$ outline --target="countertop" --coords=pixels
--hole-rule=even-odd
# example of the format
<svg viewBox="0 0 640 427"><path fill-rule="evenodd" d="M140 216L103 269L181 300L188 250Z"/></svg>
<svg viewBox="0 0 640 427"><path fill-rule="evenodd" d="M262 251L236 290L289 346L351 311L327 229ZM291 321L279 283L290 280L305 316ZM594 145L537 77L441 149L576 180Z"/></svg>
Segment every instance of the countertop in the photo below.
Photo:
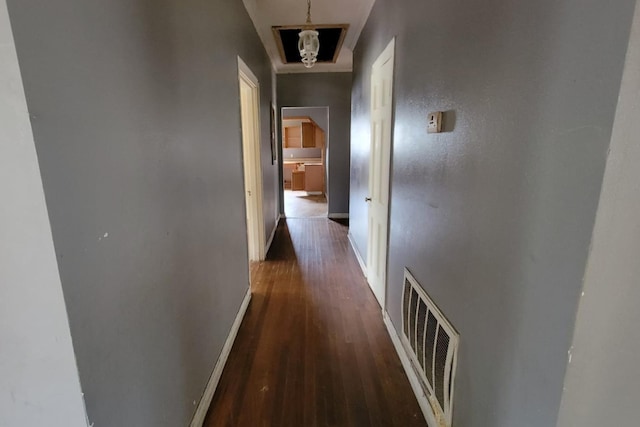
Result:
<svg viewBox="0 0 640 427"><path fill-rule="evenodd" d="M286 158L283 160L283 164L293 164L302 163L306 165L322 165L322 161L321 158Z"/></svg>

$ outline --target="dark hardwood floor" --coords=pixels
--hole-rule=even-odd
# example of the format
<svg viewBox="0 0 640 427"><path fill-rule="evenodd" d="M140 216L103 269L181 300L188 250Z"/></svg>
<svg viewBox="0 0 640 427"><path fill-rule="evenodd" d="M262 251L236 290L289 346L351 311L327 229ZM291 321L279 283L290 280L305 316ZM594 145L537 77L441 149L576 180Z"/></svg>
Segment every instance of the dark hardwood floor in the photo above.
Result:
<svg viewBox="0 0 640 427"><path fill-rule="evenodd" d="M252 266L252 299L228 360L206 419L204 426L305 426L427 426L383 322L380 308L365 280L347 240L347 227L328 219L290 219L281 223L266 261Z"/></svg>

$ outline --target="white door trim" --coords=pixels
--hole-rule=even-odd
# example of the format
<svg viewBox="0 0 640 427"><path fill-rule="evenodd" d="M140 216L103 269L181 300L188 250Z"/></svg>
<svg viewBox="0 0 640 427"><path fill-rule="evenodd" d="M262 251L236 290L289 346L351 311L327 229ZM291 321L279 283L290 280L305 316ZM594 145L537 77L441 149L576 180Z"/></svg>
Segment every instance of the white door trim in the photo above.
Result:
<svg viewBox="0 0 640 427"><path fill-rule="evenodd" d="M263 206L263 188L261 154L260 113L260 88L258 79L242 59L238 56L239 95L242 130L241 134L245 198L247 222L247 231L249 251L249 260L254 261L261 261L265 259L265 244L266 246ZM244 105L242 90L243 84L250 88L252 95L249 101L250 105ZM244 117L253 122L250 126L244 123Z"/></svg>
<svg viewBox="0 0 640 427"><path fill-rule="evenodd" d="M367 247L367 277L369 284L384 312L385 308L387 288L387 271L391 177L391 168L393 129L393 93L394 71L395 37L389 43L373 64L371 70L371 103L370 107L371 131L371 138L369 186L368 228ZM389 90L389 98L383 112L388 118L388 126L380 131L376 130L376 119L374 115L376 108L375 78L382 72L384 65L391 62L390 79L388 86L382 85L379 93L383 93L385 88ZM373 220L377 216L382 219L377 230ZM378 145L380 149L373 153L376 145L374 138L380 135ZM376 172L380 177L376 187ZM388 151L384 151L386 141ZM379 167L374 167L377 162ZM380 191L374 191L377 187Z"/></svg>

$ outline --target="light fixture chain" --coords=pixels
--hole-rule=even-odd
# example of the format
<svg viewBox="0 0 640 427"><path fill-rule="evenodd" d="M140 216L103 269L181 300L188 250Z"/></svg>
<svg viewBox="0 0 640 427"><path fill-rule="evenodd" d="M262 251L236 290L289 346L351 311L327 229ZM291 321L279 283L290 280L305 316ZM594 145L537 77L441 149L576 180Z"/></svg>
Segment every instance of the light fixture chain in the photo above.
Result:
<svg viewBox="0 0 640 427"><path fill-rule="evenodd" d="M311 68L316 63L320 45L319 44L318 34L311 21L311 0L307 0L307 22L302 28L299 34L298 49L299 50L302 62L306 68Z"/></svg>

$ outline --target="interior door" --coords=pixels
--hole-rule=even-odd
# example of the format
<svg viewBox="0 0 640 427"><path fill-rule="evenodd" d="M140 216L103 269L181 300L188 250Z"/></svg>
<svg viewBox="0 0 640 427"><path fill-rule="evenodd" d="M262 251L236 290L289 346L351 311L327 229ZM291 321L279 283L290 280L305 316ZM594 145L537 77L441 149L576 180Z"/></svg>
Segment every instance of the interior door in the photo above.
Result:
<svg viewBox="0 0 640 427"><path fill-rule="evenodd" d="M265 244L264 221L262 204L263 196L261 162L260 158L259 91L259 83L255 76L242 60L238 58L240 92L240 104L242 139L242 148L247 230L249 261L262 261L265 256Z"/></svg>
<svg viewBox="0 0 640 427"><path fill-rule="evenodd" d="M380 305L384 309L386 289L386 275L388 231L389 197L392 125L392 103L394 52L394 40L392 40L385 50L376 61L372 67L371 90L371 136L369 186L369 195L366 199L369 205L368 212L367 276L369 284Z"/></svg>

